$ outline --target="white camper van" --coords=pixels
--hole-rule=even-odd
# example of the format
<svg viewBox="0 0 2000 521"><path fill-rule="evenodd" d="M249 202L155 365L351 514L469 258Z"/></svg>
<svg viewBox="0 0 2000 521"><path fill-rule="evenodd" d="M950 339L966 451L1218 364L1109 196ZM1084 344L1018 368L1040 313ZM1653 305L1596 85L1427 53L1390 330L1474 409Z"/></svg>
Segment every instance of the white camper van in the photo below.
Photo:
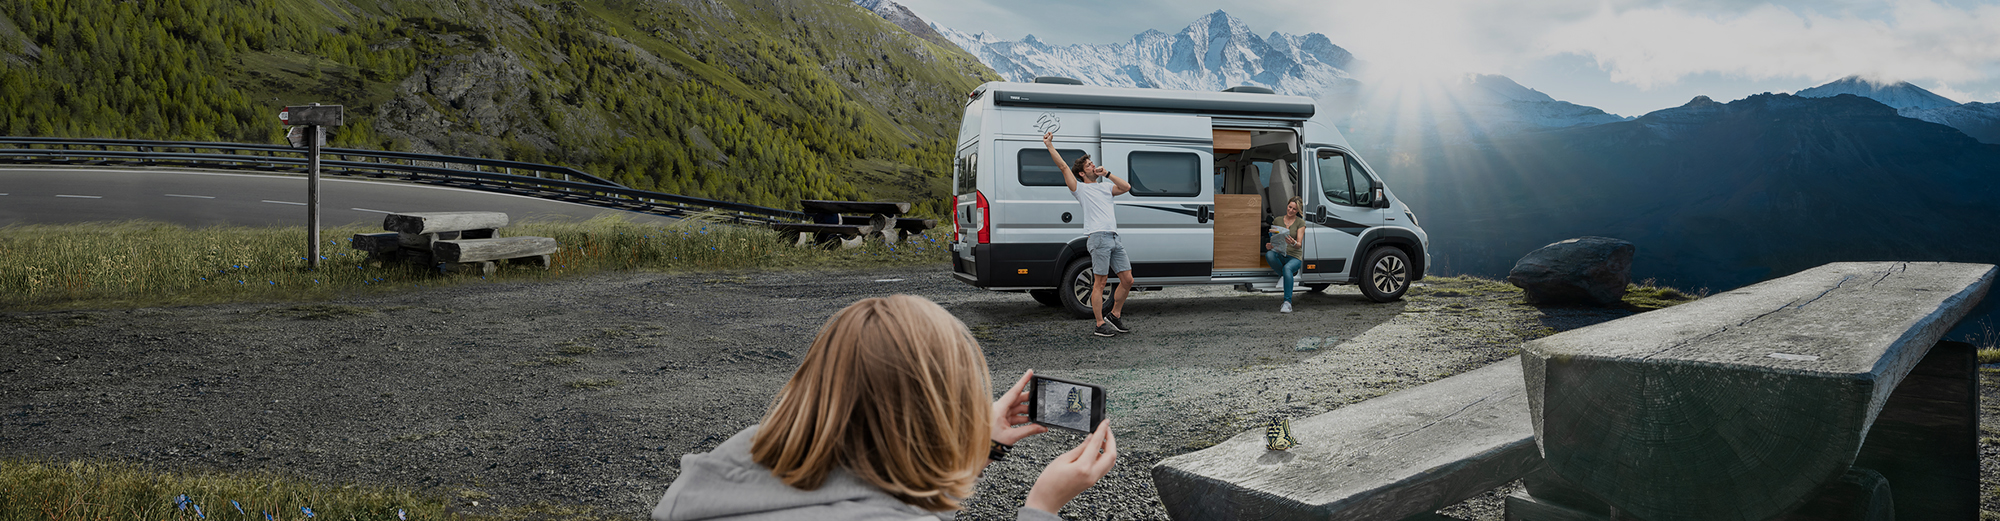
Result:
<svg viewBox="0 0 2000 521"><path fill-rule="evenodd" d="M1210 92L1085 86L1063 78L1042 78L1033 83L990 82L970 93L958 139L953 183L956 205L952 268L955 278L985 290L1028 292L1038 301L1089 318L1091 277L1080 209L1041 140L1045 131L1055 131L1054 145L1068 162L1088 153L1097 164L1130 182L1133 190L1114 199L1119 234L1131 260L1137 290L1192 284L1276 285L1280 280L1262 259L1267 223L1282 217L1290 196L1302 196L1307 219L1301 284L1316 292L1331 284L1358 284L1369 299L1384 302L1400 299L1412 281L1421 280L1430 261L1428 239L1415 218L1327 121L1317 117L1311 98L1273 94L1266 88L1242 87Z"/></svg>

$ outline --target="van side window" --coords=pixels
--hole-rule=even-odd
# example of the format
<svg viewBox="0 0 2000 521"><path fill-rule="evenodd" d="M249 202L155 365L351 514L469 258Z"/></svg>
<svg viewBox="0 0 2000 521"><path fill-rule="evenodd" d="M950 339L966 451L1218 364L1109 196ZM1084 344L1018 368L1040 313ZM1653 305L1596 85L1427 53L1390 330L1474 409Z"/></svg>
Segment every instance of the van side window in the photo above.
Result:
<svg viewBox="0 0 2000 521"><path fill-rule="evenodd" d="M956 160L955 168L957 175L954 195L971 193L977 190L977 170L976 166L978 156L976 152L970 152Z"/></svg>
<svg viewBox="0 0 2000 521"><path fill-rule="evenodd" d="M1348 160L1348 172L1349 182L1352 187L1352 198L1355 206L1369 206L1373 204L1373 183L1362 166L1350 156Z"/></svg>
<svg viewBox="0 0 2000 521"><path fill-rule="evenodd" d="M1200 156L1192 153L1170 152L1136 151L1130 153L1127 158L1128 169L1127 180L1132 186L1131 193L1136 196L1193 197L1201 194L1199 182L1202 171L1200 167Z"/></svg>
<svg viewBox="0 0 2000 521"><path fill-rule="evenodd" d="M1067 186L1062 177L1061 168L1052 163L1046 148L1037 147L1035 148L1023 148L1017 154L1018 176L1020 184L1024 186ZM1084 151L1076 149L1057 149L1064 159L1065 164L1074 165L1075 161L1085 155Z"/></svg>
<svg viewBox="0 0 2000 521"><path fill-rule="evenodd" d="M1354 189L1350 184L1349 164L1345 155L1337 152L1322 152L1318 158L1317 170L1324 195L1330 203L1348 206L1361 206L1356 197Z"/></svg>

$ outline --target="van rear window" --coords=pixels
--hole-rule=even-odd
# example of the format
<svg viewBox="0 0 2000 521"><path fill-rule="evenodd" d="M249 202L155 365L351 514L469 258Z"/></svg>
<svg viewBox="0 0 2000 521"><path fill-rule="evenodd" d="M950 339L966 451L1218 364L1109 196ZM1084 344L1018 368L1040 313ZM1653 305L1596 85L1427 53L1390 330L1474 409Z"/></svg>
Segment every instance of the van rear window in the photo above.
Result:
<svg viewBox="0 0 2000 521"><path fill-rule="evenodd" d="M961 195L971 193L977 190L977 164L978 154L969 148L966 154L958 158L955 164L956 179L954 195Z"/></svg>
<svg viewBox="0 0 2000 521"><path fill-rule="evenodd" d="M1129 170L1127 180L1132 186L1130 193L1136 196L1191 197L1200 195L1201 157L1193 153L1136 151L1129 154L1127 160Z"/></svg>
<svg viewBox="0 0 2000 521"><path fill-rule="evenodd" d="M1046 148L1023 148L1017 154L1019 183L1024 186L1066 186L1061 174L1062 170L1052 162ZM1072 149L1058 149L1066 164L1073 165L1075 161L1085 155L1084 150Z"/></svg>

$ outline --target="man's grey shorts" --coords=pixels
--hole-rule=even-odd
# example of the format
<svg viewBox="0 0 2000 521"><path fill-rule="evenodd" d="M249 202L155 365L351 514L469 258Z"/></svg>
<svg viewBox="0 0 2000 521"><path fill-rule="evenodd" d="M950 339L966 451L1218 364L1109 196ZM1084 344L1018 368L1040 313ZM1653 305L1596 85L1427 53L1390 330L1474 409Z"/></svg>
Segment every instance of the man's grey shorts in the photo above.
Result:
<svg viewBox="0 0 2000 521"><path fill-rule="evenodd" d="M1094 275L1104 276L1131 270L1130 262L1116 232L1093 232L1088 236L1087 245L1092 262L1092 271Z"/></svg>

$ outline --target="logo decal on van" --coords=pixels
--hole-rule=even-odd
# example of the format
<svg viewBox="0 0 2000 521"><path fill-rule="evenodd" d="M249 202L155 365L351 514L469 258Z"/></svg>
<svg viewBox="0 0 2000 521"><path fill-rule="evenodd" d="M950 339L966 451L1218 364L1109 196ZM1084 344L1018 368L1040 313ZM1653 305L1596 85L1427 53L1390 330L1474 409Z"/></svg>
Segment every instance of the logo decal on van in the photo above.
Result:
<svg viewBox="0 0 2000 521"><path fill-rule="evenodd" d="M1061 127L1060 118L1054 114L1046 112L1040 115L1034 127L1039 131L1045 134L1058 132Z"/></svg>

